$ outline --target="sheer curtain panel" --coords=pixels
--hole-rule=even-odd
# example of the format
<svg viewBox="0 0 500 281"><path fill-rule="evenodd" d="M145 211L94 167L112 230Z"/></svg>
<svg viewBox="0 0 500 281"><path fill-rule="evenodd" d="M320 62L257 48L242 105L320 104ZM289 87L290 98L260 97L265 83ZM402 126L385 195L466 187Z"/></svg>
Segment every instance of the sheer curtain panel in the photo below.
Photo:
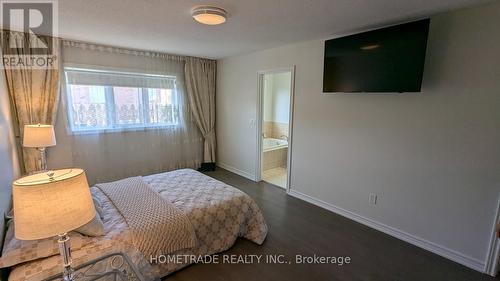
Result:
<svg viewBox="0 0 500 281"><path fill-rule="evenodd" d="M62 53L64 66L63 85L60 108L56 124L57 146L51 150L48 159L50 167L61 167L74 166L84 168L91 184L110 181L132 176L152 174L182 168L198 168L202 160L203 138L196 125L190 119L190 113L186 95L184 75L184 59L173 55L117 48L70 41L63 41Z"/></svg>

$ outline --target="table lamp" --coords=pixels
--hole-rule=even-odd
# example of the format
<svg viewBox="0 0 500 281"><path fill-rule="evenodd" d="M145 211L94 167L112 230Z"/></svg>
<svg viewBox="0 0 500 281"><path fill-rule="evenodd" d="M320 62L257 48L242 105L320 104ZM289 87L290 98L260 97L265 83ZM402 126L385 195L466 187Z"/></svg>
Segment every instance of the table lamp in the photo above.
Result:
<svg viewBox="0 0 500 281"><path fill-rule="evenodd" d="M63 281L69 281L74 280L74 272L71 266L70 240L67 233L91 221L95 215L95 210L85 173L82 169L65 169L31 175L17 180L13 184L13 195L15 238L22 240L36 240L58 236L59 250L63 260Z"/></svg>
<svg viewBox="0 0 500 281"><path fill-rule="evenodd" d="M39 124L35 125L24 125L23 142L23 146L30 148L36 148L40 152L41 170L46 172L47 166L45 154L45 150L47 147L56 146L56 140L53 125L48 125Z"/></svg>

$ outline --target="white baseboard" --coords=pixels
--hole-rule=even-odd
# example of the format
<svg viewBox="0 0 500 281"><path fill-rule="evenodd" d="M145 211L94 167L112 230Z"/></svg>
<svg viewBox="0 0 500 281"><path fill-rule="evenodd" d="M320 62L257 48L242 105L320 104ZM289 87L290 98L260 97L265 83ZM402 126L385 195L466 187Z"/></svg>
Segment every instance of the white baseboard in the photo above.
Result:
<svg viewBox="0 0 500 281"><path fill-rule="evenodd" d="M255 181L255 175L251 174L233 167L229 165L222 163L218 162L217 161L216 166L229 171L251 180L254 181Z"/></svg>
<svg viewBox="0 0 500 281"><path fill-rule="evenodd" d="M419 247L444 257L461 264L478 271L485 273L485 262L471 257L424 239L395 228L357 214L339 207L294 190L289 190L288 194L292 196L328 210L357 222L365 225Z"/></svg>

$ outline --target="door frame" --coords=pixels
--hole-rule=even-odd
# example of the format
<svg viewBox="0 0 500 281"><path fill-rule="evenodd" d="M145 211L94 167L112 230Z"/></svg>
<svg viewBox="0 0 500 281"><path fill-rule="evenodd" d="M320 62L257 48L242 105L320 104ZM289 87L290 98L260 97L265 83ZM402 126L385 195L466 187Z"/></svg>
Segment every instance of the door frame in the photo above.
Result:
<svg viewBox="0 0 500 281"><path fill-rule="evenodd" d="M261 70L257 72L258 84L257 115L256 138L257 142L256 161L256 166L255 181L259 182L262 181L262 147L263 112L264 103L263 102L264 87L263 79L266 74L271 74L289 72L291 73L290 90L289 119L289 130L287 154L287 172L286 191L289 192L291 188L291 178L292 158L293 136L293 123L294 109L295 87L295 65L288 67L275 68L266 70Z"/></svg>
<svg viewBox="0 0 500 281"><path fill-rule="evenodd" d="M492 276L496 276L500 271L499 265L500 261L500 239L497 235L497 230L496 228L497 224L500 224L500 196L497 201L497 208L492 231L488 254L484 272Z"/></svg>

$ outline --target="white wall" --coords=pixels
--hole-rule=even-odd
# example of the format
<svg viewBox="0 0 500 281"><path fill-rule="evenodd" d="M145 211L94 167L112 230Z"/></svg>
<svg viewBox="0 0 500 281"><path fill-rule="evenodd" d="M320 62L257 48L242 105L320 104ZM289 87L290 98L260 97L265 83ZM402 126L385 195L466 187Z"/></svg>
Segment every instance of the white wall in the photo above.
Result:
<svg viewBox="0 0 500 281"><path fill-rule="evenodd" d="M269 73L264 75L264 90L263 97L264 101L263 118L264 121L269 121L283 123L289 123L290 93L290 86L291 72L283 72L281 73Z"/></svg>
<svg viewBox="0 0 500 281"><path fill-rule="evenodd" d="M263 81L264 85L263 86L263 104L264 102L263 111L263 121L267 121L272 122L274 118L273 94L274 93L273 88L274 77L271 73L270 75L265 75Z"/></svg>
<svg viewBox="0 0 500 281"><path fill-rule="evenodd" d="M250 121L256 118L257 98L257 71L296 65L291 189L297 194L304 194L315 200L319 198L328 206L341 208L348 213L405 236L409 240L480 270L485 262L500 186L500 37L498 31L500 24L500 3L432 16L422 93L379 95L322 95L323 40L312 41L219 60L218 68L217 114L218 156L220 165L250 177L255 174L256 148L256 130ZM375 207L367 204L370 192L378 194L378 203Z"/></svg>
<svg viewBox="0 0 500 281"><path fill-rule="evenodd" d="M273 90L273 121L281 123L289 123L290 94L291 74L290 72L286 72L282 73L276 73L271 75L274 77Z"/></svg>
<svg viewBox="0 0 500 281"><path fill-rule="evenodd" d="M3 241L3 229L4 225L3 216L4 212L9 210L11 206L11 182L20 175L19 167L12 124L12 119L9 99L6 86L4 71L0 69L1 70L0 75L0 241Z"/></svg>

